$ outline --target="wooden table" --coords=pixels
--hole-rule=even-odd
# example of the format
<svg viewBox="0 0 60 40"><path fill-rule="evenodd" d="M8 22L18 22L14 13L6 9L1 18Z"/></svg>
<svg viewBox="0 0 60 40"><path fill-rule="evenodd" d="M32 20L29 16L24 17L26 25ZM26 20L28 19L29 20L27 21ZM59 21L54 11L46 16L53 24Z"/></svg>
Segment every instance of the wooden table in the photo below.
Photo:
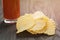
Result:
<svg viewBox="0 0 60 40"><path fill-rule="evenodd" d="M53 14L52 15L54 14L56 20L55 20L57 23L58 24L56 30L56 34L52 36L44 35L43 34L39 35L33 35L29 33L26 31L23 32L19 34L19 37L16 33L16 25L14 24L7 24L3 22L3 14L1 5L0 6L0 40L60 40L60 24L59 26L60 22L60 0L44 0L46 1L42 0L22 0L20 1L21 7L21 15L22 15L27 12L28 13L32 12L30 13L37 11L37 10L41 10L47 15L48 14L49 15ZM1 2L0 0L0 5L1 3Z"/></svg>

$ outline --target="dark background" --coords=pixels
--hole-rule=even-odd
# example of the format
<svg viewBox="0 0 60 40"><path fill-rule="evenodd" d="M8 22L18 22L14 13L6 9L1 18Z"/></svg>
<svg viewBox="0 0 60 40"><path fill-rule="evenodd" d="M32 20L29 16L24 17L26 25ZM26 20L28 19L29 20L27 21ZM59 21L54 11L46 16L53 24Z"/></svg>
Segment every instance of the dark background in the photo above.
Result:
<svg viewBox="0 0 60 40"><path fill-rule="evenodd" d="M3 22L3 13L2 8L3 10L2 4L2 0L0 0L0 40L60 40L60 0L20 0L20 8L21 6L20 10L20 14L23 15L24 13L28 13L32 12L30 13L37 11L37 10L41 10L48 16L52 18L56 21L57 25L56 30L56 34L52 36L44 35L43 34L39 35L33 35L29 33L26 31L21 33L17 35L16 32L16 25L14 24L7 24Z"/></svg>

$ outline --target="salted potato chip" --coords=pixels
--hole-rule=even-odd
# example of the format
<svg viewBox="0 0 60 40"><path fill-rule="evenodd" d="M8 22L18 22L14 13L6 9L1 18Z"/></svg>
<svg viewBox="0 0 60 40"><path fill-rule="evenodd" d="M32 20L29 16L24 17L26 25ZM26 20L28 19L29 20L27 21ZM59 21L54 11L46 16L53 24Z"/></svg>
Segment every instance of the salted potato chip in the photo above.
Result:
<svg viewBox="0 0 60 40"><path fill-rule="evenodd" d="M32 30L30 30L28 29L27 31L32 34L37 34L37 32Z"/></svg>
<svg viewBox="0 0 60 40"><path fill-rule="evenodd" d="M49 18L46 16L42 16L41 18L35 19L36 24L30 29L28 31L33 34L34 34L35 31L35 35L36 34L44 33L45 32L47 28L46 25L48 24L46 24ZM33 31L33 32L32 33L32 31Z"/></svg>
<svg viewBox="0 0 60 40"><path fill-rule="evenodd" d="M46 26L41 30L36 31L30 30L26 30L29 32L33 34L41 34L45 32L46 30Z"/></svg>
<svg viewBox="0 0 60 40"><path fill-rule="evenodd" d="M36 31L36 33L41 34L45 32L47 28L46 26L41 30Z"/></svg>
<svg viewBox="0 0 60 40"><path fill-rule="evenodd" d="M43 33L50 35L54 35L55 33L56 26L55 22L51 19L49 19L49 21L47 23L47 30Z"/></svg>
<svg viewBox="0 0 60 40"><path fill-rule="evenodd" d="M44 16L45 16L42 11L36 11L36 13L35 11L33 15L32 13L33 18L36 19L40 18Z"/></svg>
<svg viewBox="0 0 60 40"><path fill-rule="evenodd" d="M40 20L44 20L45 21L45 25L43 29L41 30L35 31L39 34L41 34L45 32L47 28L47 21L50 19L46 16L42 16L40 19Z"/></svg>
<svg viewBox="0 0 60 40"><path fill-rule="evenodd" d="M34 21L36 22L35 25L30 29L29 30L30 33L31 31L35 32L36 35L40 29L41 30L45 27L46 23L47 22L42 19L38 19ZM33 32L32 34L34 34Z"/></svg>
<svg viewBox="0 0 60 40"><path fill-rule="evenodd" d="M42 34L42 33L50 35L54 35L55 33L56 25L54 21L45 15L44 16L43 12L39 11L35 12L33 13L35 14L26 14L22 16L19 17L17 21L16 27L17 29L17 33L18 33L22 32L26 30L32 34Z"/></svg>
<svg viewBox="0 0 60 40"><path fill-rule="evenodd" d="M30 15L32 14L27 14L23 16L20 16L17 21L16 27L18 31L16 32L19 33L32 27L35 23L35 22L32 16Z"/></svg>
<svg viewBox="0 0 60 40"><path fill-rule="evenodd" d="M43 20L40 20L38 19L34 21L36 22L35 26L31 29L30 30L38 31L36 30L42 30L46 24L47 23Z"/></svg>

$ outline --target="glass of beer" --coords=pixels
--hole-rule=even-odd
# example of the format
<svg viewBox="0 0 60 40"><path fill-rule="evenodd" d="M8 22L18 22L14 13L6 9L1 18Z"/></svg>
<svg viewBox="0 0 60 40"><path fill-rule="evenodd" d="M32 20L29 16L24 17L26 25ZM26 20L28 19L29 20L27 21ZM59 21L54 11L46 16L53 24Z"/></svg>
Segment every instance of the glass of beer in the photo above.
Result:
<svg viewBox="0 0 60 40"><path fill-rule="evenodd" d="M3 0L3 12L4 22L7 23L16 23L17 18L20 16L20 0Z"/></svg>

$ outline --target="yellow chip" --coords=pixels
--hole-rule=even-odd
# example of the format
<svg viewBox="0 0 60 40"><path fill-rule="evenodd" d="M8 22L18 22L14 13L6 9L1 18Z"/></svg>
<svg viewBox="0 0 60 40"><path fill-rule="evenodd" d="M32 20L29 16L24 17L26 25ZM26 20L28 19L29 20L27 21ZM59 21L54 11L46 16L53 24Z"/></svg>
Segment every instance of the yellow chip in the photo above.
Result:
<svg viewBox="0 0 60 40"><path fill-rule="evenodd" d="M36 31L41 30L45 27L46 23L44 20L36 19L38 20L35 20L36 23L34 27L31 29L29 30L33 30Z"/></svg>
<svg viewBox="0 0 60 40"><path fill-rule="evenodd" d="M44 16L45 16L42 11L36 11L36 13L35 11L33 15L32 13L33 18L36 19L40 18Z"/></svg>
<svg viewBox="0 0 60 40"><path fill-rule="evenodd" d="M41 34L45 32L46 30L46 26L41 30L36 31L30 30L26 30L29 32L33 34Z"/></svg>
<svg viewBox="0 0 60 40"><path fill-rule="evenodd" d="M45 32L47 28L46 24L47 26L47 21L50 19L46 16L42 16L41 18L35 19L36 24L30 29L28 30L27 31L33 34L40 34ZM32 31L33 31L33 32L32 33Z"/></svg>
<svg viewBox="0 0 60 40"><path fill-rule="evenodd" d="M41 34L45 32L47 28L46 26L41 30L36 31L36 33Z"/></svg>
<svg viewBox="0 0 60 40"><path fill-rule="evenodd" d="M37 34L36 31L30 30L26 30L30 33L33 34Z"/></svg>
<svg viewBox="0 0 60 40"><path fill-rule="evenodd" d="M16 27L18 31L16 32L18 33L28 29L32 27L35 23L35 22L32 16L30 15L32 14L26 14L26 15L19 17L17 21Z"/></svg>
<svg viewBox="0 0 60 40"><path fill-rule="evenodd" d="M42 19L39 19L35 20L36 24L30 29L28 30L31 31L35 32L36 35L40 29L41 30L45 27L46 23L47 22ZM33 34L34 34L34 33L33 32Z"/></svg>
<svg viewBox="0 0 60 40"><path fill-rule="evenodd" d="M56 26L55 22L51 19L49 19L49 21L47 23L47 30L43 33L50 35L54 35L55 33Z"/></svg>
<svg viewBox="0 0 60 40"><path fill-rule="evenodd" d="M34 34L39 34L44 33L50 35L54 35L55 33L56 26L55 22L51 19L50 19L45 15L42 13L44 12L38 11L33 14L26 14L18 18L17 22L16 27L18 31L16 32L18 33L22 32L26 30L31 33Z"/></svg>

